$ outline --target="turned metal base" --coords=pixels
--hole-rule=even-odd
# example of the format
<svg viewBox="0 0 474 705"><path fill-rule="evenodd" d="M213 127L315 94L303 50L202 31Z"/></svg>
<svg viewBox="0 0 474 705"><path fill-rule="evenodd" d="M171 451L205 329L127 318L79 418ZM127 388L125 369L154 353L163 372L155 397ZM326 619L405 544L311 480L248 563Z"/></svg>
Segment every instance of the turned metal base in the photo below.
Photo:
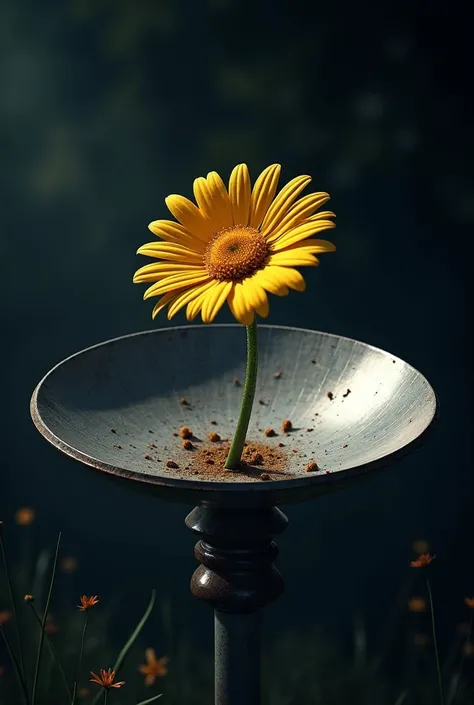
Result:
<svg viewBox="0 0 474 705"><path fill-rule="evenodd" d="M273 564L278 554L278 548L272 539L289 525L287 517L276 507L257 509L229 509L204 504L195 508L185 519L186 526L201 537L195 547L195 555L200 564L191 578L191 590L194 596L212 606L215 612L215 705L260 705L261 699L260 666L260 609L280 596L285 588L281 575Z"/></svg>

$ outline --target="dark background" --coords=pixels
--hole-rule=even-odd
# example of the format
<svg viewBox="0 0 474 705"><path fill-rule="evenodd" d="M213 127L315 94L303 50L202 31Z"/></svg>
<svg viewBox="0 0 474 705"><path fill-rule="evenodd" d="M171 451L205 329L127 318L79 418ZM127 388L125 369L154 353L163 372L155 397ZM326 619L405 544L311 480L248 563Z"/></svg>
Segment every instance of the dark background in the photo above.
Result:
<svg viewBox="0 0 474 705"><path fill-rule="evenodd" d="M472 123L468 110L473 68L468 23L458 3L409 2L362 4L345 2L315 3L251 0L76 0L40 3L24 0L0 5L1 263L2 456L0 516L11 525L15 508L26 505L37 510L34 539L37 547L54 542L57 530L62 529L64 550L80 560L73 590L107 596L118 593L146 599L152 586L173 599L177 634L186 629L197 642L211 649L211 615L189 595L193 538L182 524L188 507L174 506L103 483L52 449L34 429L27 409L32 390L48 369L67 355L104 339L169 323L163 314L152 324L150 303L142 303L142 288L131 285L132 272L143 263L134 252L147 239L147 222L167 216L163 198L170 193L191 194L192 179L215 169L226 179L235 164L245 160L253 177L275 160L283 165L282 183L299 174L312 173L314 190L329 190L338 226L332 237L338 248L316 271L307 271L308 293L271 299L271 323L319 329L361 339L403 357L426 375L439 395L442 416L433 438L417 453L363 485L318 501L288 508L290 527L279 542L287 593L268 611L267 632L274 635L322 624L343 643L351 629L354 614L362 613L375 634L407 573L414 539L426 539L437 556L434 572L442 645L448 642L456 624L466 618L463 597L474 593L473 560L472 346L469 297L474 206ZM185 324L182 312L172 324Z"/></svg>

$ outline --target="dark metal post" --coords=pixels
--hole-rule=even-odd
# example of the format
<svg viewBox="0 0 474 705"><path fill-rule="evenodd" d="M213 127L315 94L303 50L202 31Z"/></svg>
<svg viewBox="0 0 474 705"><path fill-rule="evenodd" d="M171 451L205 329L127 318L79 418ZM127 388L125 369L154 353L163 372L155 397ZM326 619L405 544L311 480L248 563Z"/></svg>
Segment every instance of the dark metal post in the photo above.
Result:
<svg viewBox="0 0 474 705"><path fill-rule="evenodd" d="M249 614L233 614L221 612L215 610L215 703L221 705L233 705L238 702L247 705L260 705L261 699L260 670L260 631L261 615L260 611Z"/></svg>
<svg viewBox="0 0 474 705"><path fill-rule="evenodd" d="M287 517L276 507L253 509L234 509L203 504L192 511L186 519L186 525L201 537L195 548L195 556L201 564L192 576L191 591L197 598L210 604L215 610L215 705L260 705L260 609L280 595L284 590L283 580L273 564L279 550L272 540L274 536L284 530L288 523Z"/></svg>

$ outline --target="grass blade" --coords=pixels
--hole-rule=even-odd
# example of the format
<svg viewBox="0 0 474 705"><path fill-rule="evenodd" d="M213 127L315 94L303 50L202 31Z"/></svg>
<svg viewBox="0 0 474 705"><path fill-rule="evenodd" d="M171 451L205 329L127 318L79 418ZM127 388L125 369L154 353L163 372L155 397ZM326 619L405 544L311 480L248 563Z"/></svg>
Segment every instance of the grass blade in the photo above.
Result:
<svg viewBox="0 0 474 705"><path fill-rule="evenodd" d="M53 660L55 663L61 675L68 696L71 700L71 693L67 679L63 668L56 650L54 645L47 634L45 632L45 641L47 645ZM31 608L35 618L40 627L42 627L42 620L34 605L33 601L28 601Z"/></svg>
<svg viewBox="0 0 474 705"><path fill-rule="evenodd" d="M2 637L6 647L6 649L11 661L20 686L26 703L29 704L28 694L27 690L26 685L22 677L19 663L13 651L12 650L3 628L3 627L0 623L0 634Z"/></svg>
<svg viewBox="0 0 474 705"><path fill-rule="evenodd" d="M80 652L76 677L74 684L71 702L71 705L75 705L78 684L82 668L82 665L84 649L85 637L87 629L88 621L88 609L86 609L84 613L84 620L81 638Z"/></svg>
<svg viewBox="0 0 474 705"><path fill-rule="evenodd" d="M163 696L160 694L143 701L139 701L141 702L136 704L138 705L148 705Z"/></svg>
<svg viewBox="0 0 474 705"><path fill-rule="evenodd" d="M41 629L38 647L35 670L32 691L32 695L31 699L32 705L35 705L35 701L37 688L40 665L45 633L45 628L54 582L56 572L57 562L61 537L61 533L59 533L56 548L53 564L51 578L45 607L42 620L41 621Z"/></svg>
<svg viewBox="0 0 474 705"><path fill-rule="evenodd" d="M156 595L156 591L152 590L150 601L146 610L129 639L124 646L119 654L113 667L113 671L117 672L124 661L127 655L146 623L153 609ZM99 692L93 700L91 705L95 705L98 703L102 693Z"/></svg>
<svg viewBox="0 0 474 705"><path fill-rule="evenodd" d="M0 549L7 586L16 633L18 643L19 657L18 667L21 678L24 685L24 689L26 692L26 686L24 662L23 652L16 607L16 603L13 591L7 563L3 539L3 522L0 521Z"/></svg>

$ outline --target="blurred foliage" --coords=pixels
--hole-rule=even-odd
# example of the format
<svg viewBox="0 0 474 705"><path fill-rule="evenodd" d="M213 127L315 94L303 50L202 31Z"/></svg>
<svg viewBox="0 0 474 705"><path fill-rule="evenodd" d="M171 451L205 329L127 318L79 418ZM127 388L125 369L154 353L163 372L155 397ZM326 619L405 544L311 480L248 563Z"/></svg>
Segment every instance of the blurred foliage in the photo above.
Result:
<svg viewBox="0 0 474 705"><path fill-rule="evenodd" d="M375 649L370 646L365 621L361 616L354 619L352 640L345 647L321 629L314 627L302 634L288 632L263 649L263 705L433 705L438 696L427 601L415 596L407 600L404 592L398 606L394 607L392 624L381 625L379 634L372 641L380 643ZM172 705L199 705L212 700L212 656L191 642L188 635L175 633L173 614L169 603L164 603L132 645L117 673L116 680L126 680L125 687L111 691L110 700L115 705L127 705L163 692L163 702ZM68 576L78 568L72 556L62 556L59 560L51 610L46 623L46 642L42 657L37 705L70 705L48 642L53 643L72 688L85 616L76 607L74 598L68 594ZM89 672L114 667L120 648L117 644L131 633L144 607L143 602L126 596L117 584L116 594L108 599L99 596L99 603L89 609L84 654L78 691L78 703L89 705L96 702L99 687L89 683ZM40 631L27 602L20 598L26 593L34 596L34 603L40 613L45 600L51 565L52 552L43 549L31 565L15 564L10 572L16 596L20 631L25 652L26 672L32 673ZM473 677L472 618L469 624L464 623L443 662L443 677L447 694L446 705L469 705L474 694ZM0 642L0 705L20 705L21 701L12 669L6 658L4 644ZM169 657L169 672L147 688L137 667L144 662L145 648L155 648L157 655ZM6 582L4 576L0 585L0 619L11 644L15 644L14 626ZM22 531L34 521L34 513L25 507L17 512L16 519ZM112 569L120 574L119 566Z"/></svg>

